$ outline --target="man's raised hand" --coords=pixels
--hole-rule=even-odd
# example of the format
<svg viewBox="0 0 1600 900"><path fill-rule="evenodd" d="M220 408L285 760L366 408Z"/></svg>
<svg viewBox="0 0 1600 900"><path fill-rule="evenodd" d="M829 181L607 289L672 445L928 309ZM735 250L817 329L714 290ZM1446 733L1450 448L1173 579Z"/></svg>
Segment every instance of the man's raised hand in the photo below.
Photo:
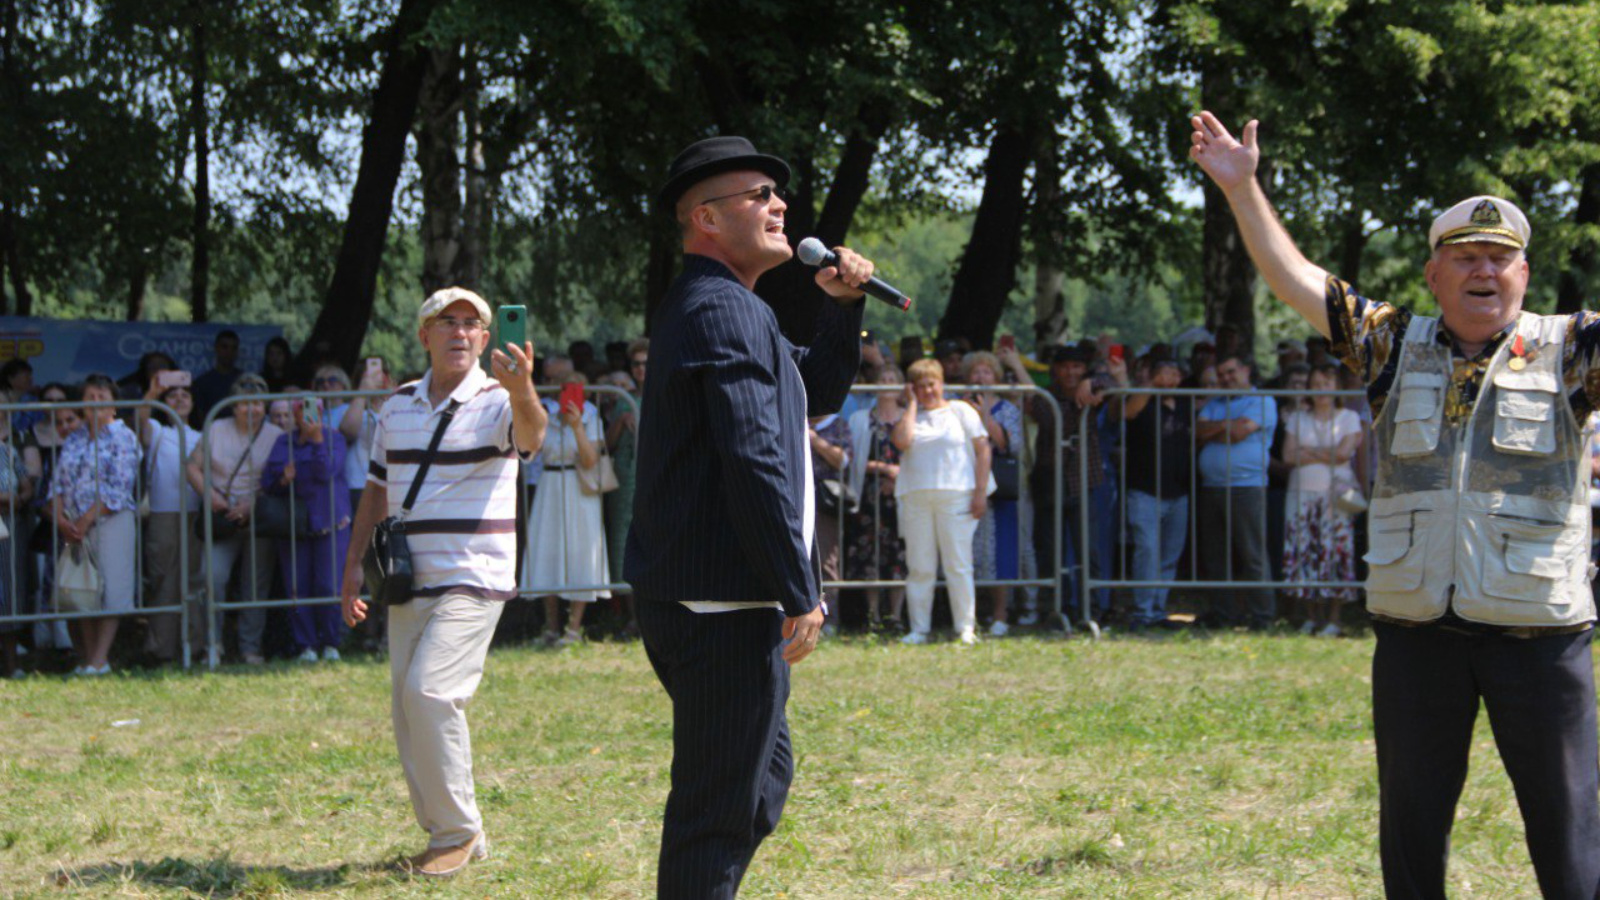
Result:
<svg viewBox="0 0 1600 900"><path fill-rule="evenodd" d="M1245 125L1241 141L1234 138L1216 116L1207 110L1191 118L1193 130L1190 155L1223 191L1228 191L1250 181L1255 175L1260 155L1257 139L1258 120L1251 120Z"/></svg>

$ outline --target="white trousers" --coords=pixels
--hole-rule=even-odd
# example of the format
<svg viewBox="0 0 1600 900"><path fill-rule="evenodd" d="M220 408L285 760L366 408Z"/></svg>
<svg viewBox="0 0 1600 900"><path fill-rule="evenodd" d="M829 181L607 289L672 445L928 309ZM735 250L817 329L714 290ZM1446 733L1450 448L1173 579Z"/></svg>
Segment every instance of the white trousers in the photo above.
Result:
<svg viewBox="0 0 1600 900"><path fill-rule="evenodd" d="M900 496L898 509L900 532L906 546L907 562L906 596L912 632L927 634L931 628L936 567L941 561L951 606L953 623L958 635L974 631L976 623L973 554L973 538L979 522L970 515L972 492L963 490L919 490Z"/></svg>
<svg viewBox="0 0 1600 900"><path fill-rule="evenodd" d="M388 608L389 651L391 656L392 717L399 755L417 822L430 836L429 847L457 846L484 829L475 799L470 740L465 708L481 681L486 654L505 603L451 594L439 597L416 597L409 603Z"/></svg>

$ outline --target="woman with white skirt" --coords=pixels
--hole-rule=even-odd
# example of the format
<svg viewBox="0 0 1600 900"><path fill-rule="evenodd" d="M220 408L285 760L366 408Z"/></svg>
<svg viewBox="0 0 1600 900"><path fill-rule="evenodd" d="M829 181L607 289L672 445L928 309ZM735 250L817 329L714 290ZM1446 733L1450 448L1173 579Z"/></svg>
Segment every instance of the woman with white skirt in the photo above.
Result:
<svg viewBox="0 0 1600 900"><path fill-rule="evenodd" d="M593 471L599 464L605 429L597 407L591 403L553 405L548 399L545 403L552 413L543 447L543 471L528 519L528 537L522 589L526 594L538 590L545 604L545 625L542 640L549 645L566 646L582 640L582 621L586 605L601 597L610 598L610 591L584 588L550 590L568 585L579 586L609 584L609 570L601 493L586 493L579 483L580 469ZM566 631L558 631L560 599L570 602ZM585 377L577 372L567 378L567 384L587 384Z"/></svg>

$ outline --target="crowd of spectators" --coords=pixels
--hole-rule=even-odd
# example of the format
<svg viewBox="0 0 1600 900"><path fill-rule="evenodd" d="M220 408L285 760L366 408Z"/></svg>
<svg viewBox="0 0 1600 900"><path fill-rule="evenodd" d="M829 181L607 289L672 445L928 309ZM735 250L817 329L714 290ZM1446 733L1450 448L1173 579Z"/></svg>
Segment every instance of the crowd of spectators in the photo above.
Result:
<svg viewBox="0 0 1600 900"><path fill-rule="evenodd" d="M1087 611L1096 621L1136 630L1178 627L1168 603L1174 583L1197 580L1234 586L1197 592L1190 612L1201 625L1265 628L1284 620L1308 633L1336 636L1358 572L1356 523L1370 483L1367 442L1372 420L1363 400L1325 393L1359 386L1320 340L1279 342L1275 374L1266 380L1225 328L1214 337L1129 350L1104 338L1048 348L1029 360L1006 337L992 353L957 340L901 342L899 356L865 332L858 387L842 410L811 423L816 545L826 580L866 581L870 586L828 595L829 629L857 625L925 644L933 631L939 570L956 640L976 643L982 616L990 635L1080 618L1080 572L1139 582L1131 591L1095 590ZM0 502L8 528L0 543L0 615L50 610L52 567L62 547L80 542L91 549L104 575L106 613L189 604L188 646L198 655L225 634L223 651L254 665L275 654L306 661L335 660L348 637L333 604L237 608L215 634L202 613L205 578L216 597L234 600L332 598L342 578L352 514L364 485L378 399L350 396L351 390L387 392L403 381L381 360L363 360L353 374L331 363L297 374L288 342L274 338L259 374L239 369L239 337L226 331L215 339L213 368L190 378L157 353L118 382L96 374L80 385L33 385L29 364L15 359L0 370L0 386L9 402L80 401L105 405L0 416ZM650 345L642 340L606 344L602 356L583 340L538 361L551 423L542 453L527 468L518 575L526 598L541 598L542 616L524 615L546 645L567 646L598 628L637 633L620 569L632 507L634 444ZM68 649L81 674L105 673L121 618L110 616L23 625L0 623L0 667L18 671L17 646ZM175 661L182 647L178 615L148 615L131 657ZM1054 566L1058 443L1063 559ZM1057 589L985 584L979 582L1050 579L1061 571ZM1200 389L1217 395L1124 393L1126 387ZM383 627L374 616L354 640L377 648ZM1256 387L1323 392L1310 396L1263 396ZM601 601L609 614L598 623L584 611ZM111 405L139 399L161 401L162 408ZM200 431L208 412L221 403L227 408ZM1087 561L1078 529L1090 522ZM189 535L186 571L179 556L182 535ZM1273 579L1305 584L1278 591Z"/></svg>

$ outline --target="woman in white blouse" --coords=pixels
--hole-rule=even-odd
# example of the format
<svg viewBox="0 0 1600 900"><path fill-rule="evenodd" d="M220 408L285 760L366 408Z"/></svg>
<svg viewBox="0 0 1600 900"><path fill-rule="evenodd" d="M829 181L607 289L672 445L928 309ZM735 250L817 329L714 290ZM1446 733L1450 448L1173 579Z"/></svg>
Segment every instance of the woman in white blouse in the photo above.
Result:
<svg viewBox="0 0 1600 900"><path fill-rule="evenodd" d="M896 486L901 532L907 551L907 601L912 627L901 643L926 644L930 628L936 564L941 561L951 605L953 623L962 644L977 643L972 549L974 533L987 508L991 461L987 434L977 412L968 403L945 400L943 370L936 360L922 358L908 368L907 410L895 427L892 441L903 454Z"/></svg>
<svg viewBox="0 0 1600 900"><path fill-rule="evenodd" d="M598 408L591 402L552 407L547 398L550 420L542 451L544 469L528 519L528 538L522 590L543 596L545 620L542 642L549 646L566 646L582 641L582 624L586 605L611 596L610 591L586 586L607 584L610 577L604 526L602 495L587 493L580 485L579 469L592 471L598 466L604 442L604 428ZM559 629L559 601L569 601L566 630ZM588 380L579 372L566 376L564 383L586 385Z"/></svg>
<svg viewBox="0 0 1600 900"><path fill-rule="evenodd" d="M166 404L178 417L174 420L164 412L152 418L150 405L136 409L136 433L144 449L144 474L150 510L144 531L143 550L146 575L150 589L146 606L174 606L186 597L190 599L189 634L191 648L203 647L205 622L200 594L203 548L199 541L190 540L187 552L187 578L180 564L180 540L192 533L195 514L200 509L199 496L186 477L186 460L201 444L201 434L188 424L195 404L189 386L163 386L158 378L152 378L144 399ZM165 663L178 659L181 647L179 629L182 621L178 614L151 615L146 650Z"/></svg>
<svg viewBox="0 0 1600 900"><path fill-rule="evenodd" d="M1312 396L1309 409L1290 414L1285 420L1284 461L1292 466L1287 490L1284 564L1286 581L1354 581L1354 531L1350 513L1341 510L1338 497L1349 492L1358 497L1361 491L1351 466L1362 437L1362 424L1356 412L1341 408L1335 396L1324 393ZM1329 637L1340 635L1340 605L1356 598L1352 588L1302 587L1289 589L1288 594L1302 605L1304 617L1301 632ZM1340 388L1338 366L1324 363L1311 371L1309 389L1326 392Z"/></svg>

